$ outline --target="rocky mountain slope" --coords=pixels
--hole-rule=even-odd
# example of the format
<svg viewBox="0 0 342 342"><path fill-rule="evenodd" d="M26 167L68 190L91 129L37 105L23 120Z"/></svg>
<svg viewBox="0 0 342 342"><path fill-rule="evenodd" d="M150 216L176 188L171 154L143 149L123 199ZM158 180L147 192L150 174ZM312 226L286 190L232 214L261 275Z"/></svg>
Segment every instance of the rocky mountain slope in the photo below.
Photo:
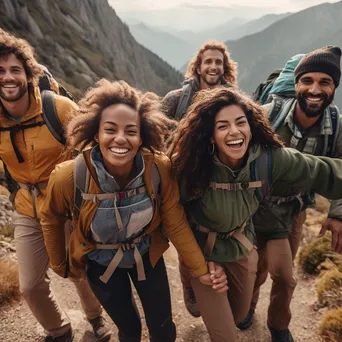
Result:
<svg viewBox="0 0 342 342"><path fill-rule="evenodd" d="M154 91L162 95L171 89L177 87L182 79L181 75L155 55L137 43L130 33L128 28L120 19L113 8L109 6L107 0L1 0L0 13L0 27L28 40L35 48L41 63L45 64L55 76L73 88L83 91L87 88L96 80L103 77L113 80L122 79L139 88Z"/></svg>

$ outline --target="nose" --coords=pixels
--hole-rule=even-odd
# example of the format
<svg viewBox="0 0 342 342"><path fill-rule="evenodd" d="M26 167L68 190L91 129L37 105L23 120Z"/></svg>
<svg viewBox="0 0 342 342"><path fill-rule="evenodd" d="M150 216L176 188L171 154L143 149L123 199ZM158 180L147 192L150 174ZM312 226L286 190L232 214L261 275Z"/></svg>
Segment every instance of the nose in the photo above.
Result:
<svg viewBox="0 0 342 342"><path fill-rule="evenodd" d="M124 132L120 132L120 130L115 136L115 141L117 144L122 145L126 143L126 138Z"/></svg>
<svg viewBox="0 0 342 342"><path fill-rule="evenodd" d="M10 71L6 71L3 75L2 77L3 81L11 81L15 80L14 76L13 75Z"/></svg>
<svg viewBox="0 0 342 342"><path fill-rule="evenodd" d="M235 135L239 133L239 131L238 127L234 124L233 123L230 127L229 134L231 135Z"/></svg>
<svg viewBox="0 0 342 342"><path fill-rule="evenodd" d="M212 70L216 70L217 67L215 62L213 61L210 65L210 69Z"/></svg>
<svg viewBox="0 0 342 342"><path fill-rule="evenodd" d="M318 82L313 82L310 88L309 92L313 94L313 95L318 94L322 93L321 92L321 89Z"/></svg>

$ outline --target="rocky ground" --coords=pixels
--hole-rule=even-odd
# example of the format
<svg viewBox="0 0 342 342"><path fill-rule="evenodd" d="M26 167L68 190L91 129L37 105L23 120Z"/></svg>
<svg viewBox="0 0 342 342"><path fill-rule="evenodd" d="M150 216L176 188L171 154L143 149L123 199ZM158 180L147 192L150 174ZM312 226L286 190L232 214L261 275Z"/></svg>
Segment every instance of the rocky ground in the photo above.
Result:
<svg viewBox="0 0 342 342"><path fill-rule="evenodd" d="M315 295L314 284L314 279L297 273L298 283L292 303L293 318L290 327L296 342L320 342L317 331L318 322L322 313L314 310ZM169 277L172 294L172 300L174 319L177 326L178 336L177 342L210 342L209 338L202 320L193 318L188 314L183 304L181 286L177 266L177 257L174 249L170 249L166 256ZM0 341L8 342L17 341L43 341L43 330L35 320L23 300L19 300L13 304L0 308ZM60 303L70 318L76 334L76 341L90 342L95 341L91 332L91 327L86 321L79 302L73 285L68 281L60 278L51 273L54 290ZM271 341L266 325L266 317L269 298L270 280L262 289L261 296L253 327L244 332L239 332L239 342L267 342ZM149 337L145 326L142 341L147 342ZM111 341L117 341L116 335Z"/></svg>
<svg viewBox="0 0 342 342"><path fill-rule="evenodd" d="M315 288L315 279L307 276L296 270L298 283L291 306L293 315L290 327L296 342L316 342L321 341L318 335L318 324L323 310L317 310L315 304L316 297ZM165 257L167 266L172 296L172 301L174 320L177 326L177 342L210 342L209 338L201 318L196 319L188 314L183 303L182 292L177 266L177 256L174 248L170 248ZM44 332L31 314L25 302L20 299L9 305L0 307L0 341L8 342L17 341L43 341ZM61 278L50 272L53 288L60 303L70 318L76 334L75 341L91 342L96 341L92 335L91 328L85 319L73 284L67 280ZM238 341L245 342L272 342L266 326L267 309L269 301L270 281L269 279L262 289L253 327L244 332L238 332ZM304 240L310 240L318 231L322 217L321 213L311 210L306 223L310 226L305 228ZM0 251L6 251L7 255L15 261L14 245L8 237L0 241ZM142 342L148 342L148 333L144 325ZM117 341L115 326L112 323L114 334L111 341ZM143 312L140 317L144 317Z"/></svg>

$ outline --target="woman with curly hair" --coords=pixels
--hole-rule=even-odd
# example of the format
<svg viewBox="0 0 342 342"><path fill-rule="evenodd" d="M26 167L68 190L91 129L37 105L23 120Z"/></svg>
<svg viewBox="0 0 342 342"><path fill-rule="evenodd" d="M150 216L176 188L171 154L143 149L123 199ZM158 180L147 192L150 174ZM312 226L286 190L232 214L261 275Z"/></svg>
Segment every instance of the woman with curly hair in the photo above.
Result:
<svg viewBox="0 0 342 342"><path fill-rule="evenodd" d="M158 97L151 93L143 94L122 81L110 83L106 80L100 80L95 87L89 90L79 104L77 114L68 125L67 134L69 147L83 151L76 159L57 166L50 178L47 190L47 197L41 209L43 231L51 266L60 276L84 277L84 270L95 295L119 329L119 342L141 341L141 322L132 294L130 279L133 283L141 300L152 341L160 342L175 341L176 331L172 318L169 285L162 255L168 247L164 232L182 256L193 277L219 291L226 291L226 276L218 271L210 277L205 260L188 224L183 208L179 203L178 183L171 176L169 159L159 151L163 149L165 128L172 122L158 111ZM73 213L73 231L70 238L69 253L67 257L64 245L64 232L60 228L70 212ZM82 165L89 178L88 189L82 189L83 205L77 204L79 170ZM76 177L76 188L73 184Z"/></svg>
<svg viewBox="0 0 342 342"><path fill-rule="evenodd" d="M267 192L269 196L291 196L310 189L329 198L342 198L342 187L341 160L304 155L295 150L283 148L282 143L273 132L261 107L236 89L230 88L218 88L199 92L189 110L187 115L179 124L175 131L170 150L173 171L181 185L181 197L198 243L204 252L206 259L221 265L226 271L228 283L228 294L210 292L195 278L190 279L196 298L199 310L213 342L236 342L236 331L235 324L240 322L247 314L250 304L257 267L257 253L253 246L255 237L251 218L258 208L263 193ZM269 175L266 179L258 178L257 174L261 175L264 168L269 168ZM186 265L182 263L183 273L187 271ZM267 183L268 178L273 181Z"/></svg>

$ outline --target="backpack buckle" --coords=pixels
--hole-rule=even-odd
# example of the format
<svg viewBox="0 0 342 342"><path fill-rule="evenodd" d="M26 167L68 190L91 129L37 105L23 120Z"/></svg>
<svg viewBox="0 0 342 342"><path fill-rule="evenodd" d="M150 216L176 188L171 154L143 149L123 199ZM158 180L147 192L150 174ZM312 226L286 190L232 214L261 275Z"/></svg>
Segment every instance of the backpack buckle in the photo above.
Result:
<svg viewBox="0 0 342 342"><path fill-rule="evenodd" d="M249 183L247 182L243 182L245 183L241 183L241 188L244 189L244 190L249 188Z"/></svg>

